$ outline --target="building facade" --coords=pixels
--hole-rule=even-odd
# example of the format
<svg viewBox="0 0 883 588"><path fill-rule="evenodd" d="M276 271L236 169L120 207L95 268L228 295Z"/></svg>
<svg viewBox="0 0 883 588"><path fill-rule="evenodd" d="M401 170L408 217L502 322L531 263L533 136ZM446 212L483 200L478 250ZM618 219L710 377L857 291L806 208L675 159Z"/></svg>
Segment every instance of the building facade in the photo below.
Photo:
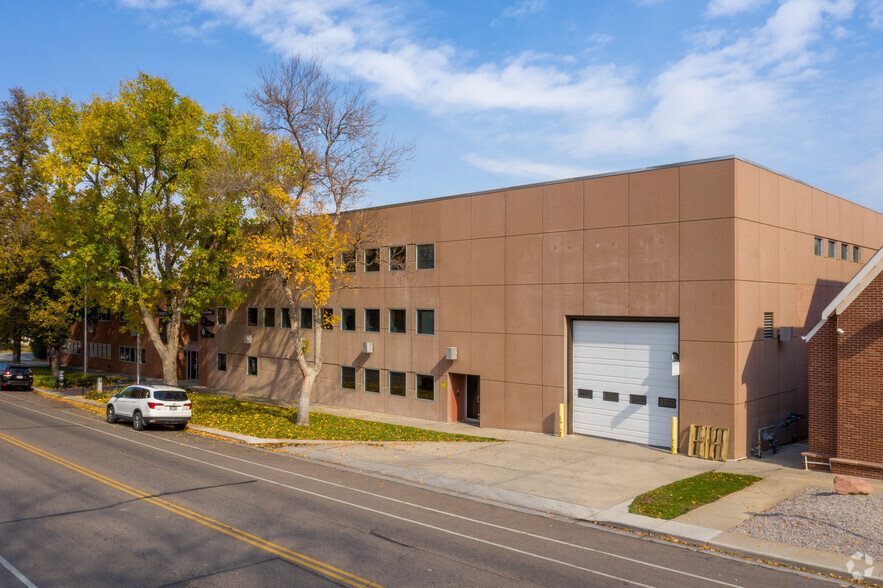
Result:
<svg viewBox="0 0 883 588"><path fill-rule="evenodd" d="M804 454L809 462L819 468L827 467L834 473L883 479L883 275L883 249L880 249L821 313L821 319L806 337L809 348L809 451Z"/></svg>
<svg viewBox="0 0 883 588"><path fill-rule="evenodd" d="M755 441L758 428L776 423L790 413L807 413L807 348L799 337L883 241L882 215L741 159L730 157L434 199L373 209L386 237L356 253L359 262L351 278L353 289L337 293L326 305L339 320L323 337L325 363L314 393L314 402L442 421L473 419L479 426L557 433L559 405L565 404L567 431L667 446L673 417L678 416L681 445L691 424L721 426L731 430L730 457L744 457ZM235 309L214 309L204 317L210 335L195 342L199 384L294 402L300 381L290 334L283 327L284 299L268 287L249 290L247 302Z"/></svg>

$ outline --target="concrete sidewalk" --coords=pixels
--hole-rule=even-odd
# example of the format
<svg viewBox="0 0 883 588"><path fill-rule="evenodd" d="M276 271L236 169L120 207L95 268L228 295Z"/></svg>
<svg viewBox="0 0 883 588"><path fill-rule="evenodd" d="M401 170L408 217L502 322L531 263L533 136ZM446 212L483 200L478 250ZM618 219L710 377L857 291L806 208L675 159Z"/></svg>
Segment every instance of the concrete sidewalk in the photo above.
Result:
<svg viewBox="0 0 883 588"><path fill-rule="evenodd" d="M401 425L501 439L507 442L416 443L394 442L385 443L322 442L279 439L261 439L190 425L194 429L252 444L281 443L281 451L295 456L471 498L557 517L653 534L748 557L850 578L847 555L812 550L728 532L729 528L811 486L833 487L832 474L804 470L800 453L806 446L797 444L784 447L778 454L723 463L671 454L664 450L611 440L575 435L560 438L543 434L481 428L463 423L444 423L313 404L312 411ZM635 496L669 483L710 470L755 475L764 479L753 485L670 521L628 513L628 506ZM883 584L883 562L878 562L866 581ZM883 482L872 481L875 492L883 492Z"/></svg>
<svg viewBox="0 0 883 588"><path fill-rule="evenodd" d="M502 439L506 443L305 443L297 441L281 450L293 455L464 496L578 521L583 521L668 537L734 554L850 578L848 556L762 540L726 531L731 527L811 486L833 487L833 474L804 470L800 444L786 446L776 454L723 463L670 454L668 451L605 439L573 435L562 438L542 434L480 428L462 423L448 424L319 405L312 406L314 411L395 424ZM627 512L633 497L658 487L709 470L760 476L762 481L668 522ZM865 581L883 583L883 561ZM876 492L883 492L883 482L871 481ZM241 439L246 442L259 443L258 439Z"/></svg>

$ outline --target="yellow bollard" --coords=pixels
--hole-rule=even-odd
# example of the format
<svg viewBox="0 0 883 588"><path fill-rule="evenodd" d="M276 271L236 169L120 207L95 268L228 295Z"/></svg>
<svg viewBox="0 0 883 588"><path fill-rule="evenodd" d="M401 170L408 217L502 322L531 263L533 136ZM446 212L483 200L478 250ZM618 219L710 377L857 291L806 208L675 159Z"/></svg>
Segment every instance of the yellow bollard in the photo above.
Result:
<svg viewBox="0 0 883 588"><path fill-rule="evenodd" d="M564 437L566 433L565 412L565 403L561 403L559 406L559 437Z"/></svg>
<svg viewBox="0 0 883 588"><path fill-rule="evenodd" d="M678 432L677 417L672 417L671 426L671 452L674 456L678 453Z"/></svg>

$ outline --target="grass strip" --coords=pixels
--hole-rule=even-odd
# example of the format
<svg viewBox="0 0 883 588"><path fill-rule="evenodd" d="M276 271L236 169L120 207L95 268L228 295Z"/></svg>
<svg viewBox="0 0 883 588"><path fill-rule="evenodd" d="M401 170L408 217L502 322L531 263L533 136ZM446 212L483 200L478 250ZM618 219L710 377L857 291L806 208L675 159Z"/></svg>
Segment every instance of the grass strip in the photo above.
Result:
<svg viewBox="0 0 883 588"><path fill-rule="evenodd" d="M189 391L188 395L193 403L192 424L268 439L338 440L343 441L388 442L398 441L411 442L496 442L501 440L492 438L444 432L345 417L316 412L310 412L310 427L296 426L297 410L293 408ZM106 403L111 394L90 389L86 394L86 398ZM51 388L51 385L41 385L35 370L35 386ZM36 368L45 370L48 379L48 368Z"/></svg>
<svg viewBox="0 0 883 588"><path fill-rule="evenodd" d="M747 487L761 479L755 476L726 473L711 471L677 481L655 489L636 497L629 507L630 513L664 519L673 519L701 506L715 501L722 497Z"/></svg>

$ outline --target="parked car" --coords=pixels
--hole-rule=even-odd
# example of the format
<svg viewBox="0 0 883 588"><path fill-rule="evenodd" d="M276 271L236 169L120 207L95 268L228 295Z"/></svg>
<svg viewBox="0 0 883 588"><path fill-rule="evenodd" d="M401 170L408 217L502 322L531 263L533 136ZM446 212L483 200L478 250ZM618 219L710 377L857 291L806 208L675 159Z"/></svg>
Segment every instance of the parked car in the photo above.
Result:
<svg viewBox="0 0 883 588"><path fill-rule="evenodd" d="M176 429L185 429L192 415L192 404L184 389L176 387L161 385L134 385L126 388L109 399L106 408L106 419L108 423L114 423L120 420L131 421L134 429L139 431L152 424L169 424L174 425Z"/></svg>
<svg viewBox="0 0 883 588"><path fill-rule="evenodd" d="M0 387L4 390L11 388L20 388L28 390L32 390L33 378L33 373L29 367L22 364L0 363Z"/></svg>

